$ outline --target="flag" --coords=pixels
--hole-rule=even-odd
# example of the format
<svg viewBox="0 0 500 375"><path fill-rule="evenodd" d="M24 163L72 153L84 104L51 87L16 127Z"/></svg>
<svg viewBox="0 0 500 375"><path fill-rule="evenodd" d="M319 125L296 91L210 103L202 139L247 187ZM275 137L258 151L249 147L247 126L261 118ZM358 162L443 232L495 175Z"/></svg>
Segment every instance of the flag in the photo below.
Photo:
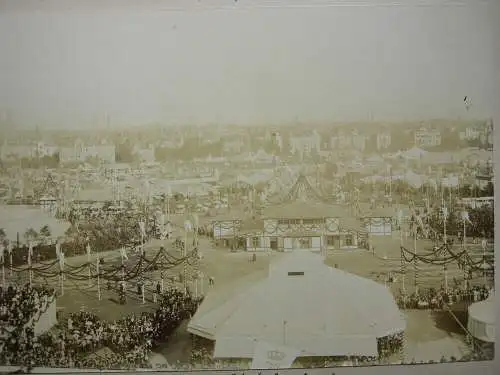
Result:
<svg viewBox="0 0 500 375"><path fill-rule="evenodd" d="M127 255L126 250L125 248L121 248L120 250L120 254L122 258L122 260L128 260L128 256Z"/></svg>
<svg viewBox="0 0 500 375"><path fill-rule="evenodd" d="M59 243L56 243L55 248L57 260L58 258L59 260L61 252L60 245Z"/></svg>
<svg viewBox="0 0 500 375"><path fill-rule="evenodd" d="M87 244L86 249L87 254L90 258L91 253L91 249L90 244Z"/></svg>
<svg viewBox="0 0 500 375"><path fill-rule="evenodd" d="M467 211L463 211L462 214L462 219L465 223L466 222L473 224L472 223L470 219L469 214Z"/></svg>
<svg viewBox="0 0 500 375"><path fill-rule="evenodd" d="M256 343L254 350L254 357L251 365L251 369L279 369L290 368L300 351L296 349L281 345L275 345L262 341Z"/></svg>
<svg viewBox="0 0 500 375"><path fill-rule="evenodd" d="M471 105L471 101L469 97L467 96L465 96L463 100L465 107L466 110L468 111L470 109Z"/></svg>
<svg viewBox="0 0 500 375"><path fill-rule="evenodd" d="M0 260L3 264L4 258L4 256L5 248L3 244L0 244Z"/></svg>
<svg viewBox="0 0 500 375"><path fill-rule="evenodd" d="M138 223L140 231L142 236L145 237L146 235L145 222L141 221L138 222Z"/></svg>
<svg viewBox="0 0 500 375"><path fill-rule="evenodd" d="M483 249L484 250L485 250L487 246L487 241L488 240L484 239L481 241L481 245Z"/></svg>
<svg viewBox="0 0 500 375"><path fill-rule="evenodd" d="M28 264L31 265L31 261L33 256L33 246L31 242L29 242L28 249Z"/></svg>
<svg viewBox="0 0 500 375"><path fill-rule="evenodd" d="M11 241L10 243L9 241L7 248L8 254L11 255L12 253L13 246Z"/></svg>
<svg viewBox="0 0 500 375"><path fill-rule="evenodd" d="M442 209L442 213L444 218L446 219L448 216L448 210L446 206L443 206Z"/></svg>
<svg viewBox="0 0 500 375"><path fill-rule="evenodd" d="M192 225L190 221L188 220L187 219L184 223L184 227L185 231L189 232L190 231L192 230Z"/></svg>

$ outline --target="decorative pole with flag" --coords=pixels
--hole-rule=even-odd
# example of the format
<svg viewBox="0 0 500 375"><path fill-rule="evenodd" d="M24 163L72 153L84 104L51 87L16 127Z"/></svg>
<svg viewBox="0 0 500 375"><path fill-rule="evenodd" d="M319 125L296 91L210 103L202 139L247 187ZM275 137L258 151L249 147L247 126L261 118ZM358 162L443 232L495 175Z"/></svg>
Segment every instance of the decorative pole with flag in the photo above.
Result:
<svg viewBox="0 0 500 375"><path fill-rule="evenodd" d="M146 233L145 222L143 221L139 221L138 223L140 231L141 237L141 257L144 256L145 246L145 241Z"/></svg>
<svg viewBox="0 0 500 375"><path fill-rule="evenodd" d="M5 248L3 244L0 244L0 260L2 264L2 287L5 288L5 262L4 258Z"/></svg>
<svg viewBox="0 0 500 375"><path fill-rule="evenodd" d="M91 250L90 243L87 243L86 249L87 255L88 270L89 286L91 286Z"/></svg>
<svg viewBox="0 0 500 375"><path fill-rule="evenodd" d="M100 281L100 260L98 256L96 258L96 263L97 281L97 285L98 299L100 302L101 298Z"/></svg>
<svg viewBox="0 0 500 375"><path fill-rule="evenodd" d="M170 198L172 194L171 187L169 184L167 187L167 221L170 222Z"/></svg>
<svg viewBox="0 0 500 375"><path fill-rule="evenodd" d="M13 254L12 256L13 250L13 245L11 241L9 241L7 248L8 254L9 252L9 257L10 273L10 277L12 277L13 273Z"/></svg>
<svg viewBox="0 0 500 375"><path fill-rule="evenodd" d="M65 260L65 256L63 251L59 250L59 257L60 275L60 280L61 296L65 295L64 294L64 270Z"/></svg>
<svg viewBox="0 0 500 375"><path fill-rule="evenodd" d="M32 263L33 249L33 245L31 241L30 241L28 245L28 258L29 276L29 282L30 288L32 285Z"/></svg>
<svg viewBox="0 0 500 375"><path fill-rule="evenodd" d="M444 240L444 246L447 246L447 230L446 226L448 217L448 210L445 204L444 203L444 198L442 198L442 202L443 226L444 234L443 232ZM448 280L447 267L445 263L443 266L444 277L445 279L445 290L447 293L448 289Z"/></svg>
<svg viewBox="0 0 500 375"><path fill-rule="evenodd" d="M414 272L414 282L415 294L418 295L418 275L417 256L417 227L415 227L414 244L414 254L413 258Z"/></svg>
<svg viewBox="0 0 500 375"><path fill-rule="evenodd" d="M182 257L183 257L183 279L184 293L187 293L188 282L187 277L187 258L188 234L192 229L192 225L190 221L186 220L184 223L185 238Z"/></svg>
<svg viewBox="0 0 500 375"><path fill-rule="evenodd" d="M465 209L462 213L463 229L463 239L462 243L464 250L466 246L466 227L467 223L471 223L470 219L469 214Z"/></svg>
<svg viewBox="0 0 500 375"><path fill-rule="evenodd" d="M443 235L444 243L447 244L447 229L446 225L447 225L448 214L448 210L444 203L444 199L443 202L442 210L443 220Z"/></svg>
<svg viewBox="0 0 500 375"><path fill-rule="evenodd" d="M400 232L400 244L401 268L401 285L404 303L406 303L405 280L405 267L405 263L403 251L403 246L404 242L403 238L403 234L404 233Z"/></svg>
<svg viewBox="0 0 500 375"><path fill-rule="evenodd" d="M483 282L485 286L487 285L486 270L486 254L487 240L485 239L483 239L481 243L483 252L482 251L483 257L482 261L483 273Z"/></svg>
<svg viewBox="0 0 500 375"><path fill-rule="evenodd" d="M122 282L124 282L125 274L125 263L124 265L125 260L128 260L128 257L126 253L126 250L123 246L120 250L121 260L122 278Z"/></svg>

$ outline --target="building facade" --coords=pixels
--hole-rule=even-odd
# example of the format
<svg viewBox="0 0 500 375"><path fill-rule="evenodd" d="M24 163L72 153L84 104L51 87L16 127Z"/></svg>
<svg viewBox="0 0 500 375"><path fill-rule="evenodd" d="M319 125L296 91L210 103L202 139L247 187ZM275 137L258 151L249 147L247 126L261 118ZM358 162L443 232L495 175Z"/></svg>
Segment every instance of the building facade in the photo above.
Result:
<svg viewBox="0 0 500 375"><path fill-rule="evenodd" d="M389 131L384 131L377 133L376 137L377 149L377 150L381 151L386 149L390 147L392 139L391 134Z"/></svg>
<svg viewBox="0 0 500 375"><path fill-rule="evenodd" d="M104 144L100 145L93 145L87 146L80 142L76 142L73 147L61 147L59 157L61 163L80 162L84 162L91 158L95 158L105 163L114 163L116 156L116 147L113 145Z"/></svg>
<svg viewBox="0 0 500 375"><path fill-rule="evenodd" d="M414 139L415 147L423 148L428 147L433 147L441 145L442 140L441 136L441 132L439 130L422 128L415 132Z"/></svg>

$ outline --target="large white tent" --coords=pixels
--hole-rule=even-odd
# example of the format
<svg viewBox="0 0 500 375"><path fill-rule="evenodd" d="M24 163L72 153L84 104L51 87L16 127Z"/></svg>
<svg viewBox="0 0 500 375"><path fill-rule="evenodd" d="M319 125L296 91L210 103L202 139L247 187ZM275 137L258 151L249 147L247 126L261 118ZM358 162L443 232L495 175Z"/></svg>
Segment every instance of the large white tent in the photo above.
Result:
<svg viewBox="0 0 500 375"><path fill-rule="evenodd" d="M471 305L468 310L468 330L472 336L482 341L491 343L495 343L495 307L494 294L492 291L489 297L484 301L478 302Z"/></svg>
<svg viewBox="0 0 500 375"><path fill-rule="evenodd" d="M389 290L382 284L325 265L322 256L309 252L295 252L284 255L272 262L267 273L254 273L235 283L211 290L188 325L188 332L215 341L214 358L254 358L257 345L263 342L298 349L298 357L323 356L378 356L376 339L404 331L406 323Z"/></svg>

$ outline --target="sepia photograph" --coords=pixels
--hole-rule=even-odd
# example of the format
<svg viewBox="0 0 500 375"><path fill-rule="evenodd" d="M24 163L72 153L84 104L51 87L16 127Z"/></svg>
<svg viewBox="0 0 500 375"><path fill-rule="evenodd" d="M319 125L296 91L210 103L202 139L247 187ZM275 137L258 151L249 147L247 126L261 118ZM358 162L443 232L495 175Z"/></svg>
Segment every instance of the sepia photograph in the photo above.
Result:
<svg viewBox="0 0 500 375"><path fill-rule="evenodd" d="M495 90L500 82L495 66L494 0L371 2L249 0L147 1L0 1L0 373L40 373L80 371L228 371L234 374L273 374L329 368L329 375L345 367L432 365L493 362L495 355L495 214L494 112L499 105Z"/></svg>

